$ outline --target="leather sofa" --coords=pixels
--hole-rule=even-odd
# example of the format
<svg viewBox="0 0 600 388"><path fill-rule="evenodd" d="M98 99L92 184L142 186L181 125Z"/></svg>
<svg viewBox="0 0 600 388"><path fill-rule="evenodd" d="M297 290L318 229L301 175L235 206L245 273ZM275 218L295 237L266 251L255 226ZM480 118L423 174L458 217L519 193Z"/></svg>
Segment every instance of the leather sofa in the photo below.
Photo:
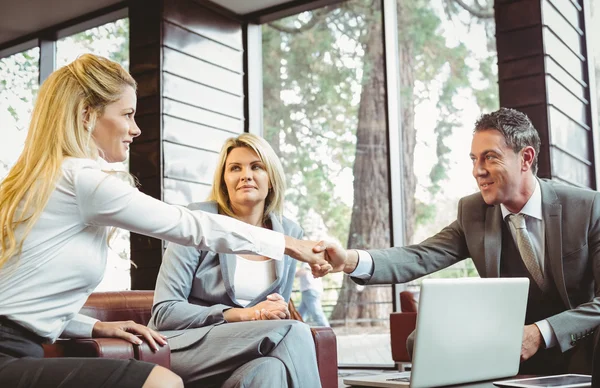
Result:
<svg viewBox="0 0 600 388"><path fill-rule="evenodd" d="M411 364L411 359L407 347L407 338L416 329L417 309L417 304L413 294L408 291L402 291L400 295L401 312L393 313L390 314L390 330L392 358L400 370L406 370Z"/></svg>
<svg viewBox="0 0 600 388"><path fill-rule="evenodd" d="M120 359L128 359L132 358L157 364L169 368L170 364L170 350L167 345L163 347L157 352L153 352L145 342L141 345L136 346L124 340L116 338L90 338L88 339L80 339L58 340L55 344L45 345L45 357L100 357ZM153 302L154 291L124 291L122 292L102 292L91 294L80 313L104 321L117 321L132 320L138 323L148 324L151 316L151 309ZM334 388L338 387L337 368L337 355L336 338L331 328L325 327L313 327L311 329L315 343L320 378L323 388Z"/></svg>

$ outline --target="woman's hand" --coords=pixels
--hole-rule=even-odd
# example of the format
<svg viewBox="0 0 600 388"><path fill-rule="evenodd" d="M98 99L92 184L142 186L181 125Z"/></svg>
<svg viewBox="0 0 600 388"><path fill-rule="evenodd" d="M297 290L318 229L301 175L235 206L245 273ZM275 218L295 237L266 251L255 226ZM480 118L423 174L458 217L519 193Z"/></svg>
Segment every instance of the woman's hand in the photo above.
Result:
<svg viewBox="0 0 600 388"><path fill-rule="evenodd" d="M154 351L159 351L158 343L162 346L167 345L166 337L143 325L130 321L108 322L99 322L94 325L92 332L92 337L96 338L101 337L121 338L136 345L142 345L142 340L137 335L142 336Z"/></svg>
<svg viewBox="0 0 600 388"><path fill-rule="evenodd" d="M289 319L290 317L290 313L288 309L288 304L281 295L277 293L274 293L267 296L267 300L249 308L254 310L254 317L256 320Z"/></svg>
<svg viewBox="0 0 600 388"><path fill-rule="evenodd" d="M233 308L226 310L223 314L225 321L230 322L250 321L261 320L268 320L289 319L290 315L287 303L282 296L276 293L274 293L267 296L267 300L261 302L254 306L245 308Z"/></svg>

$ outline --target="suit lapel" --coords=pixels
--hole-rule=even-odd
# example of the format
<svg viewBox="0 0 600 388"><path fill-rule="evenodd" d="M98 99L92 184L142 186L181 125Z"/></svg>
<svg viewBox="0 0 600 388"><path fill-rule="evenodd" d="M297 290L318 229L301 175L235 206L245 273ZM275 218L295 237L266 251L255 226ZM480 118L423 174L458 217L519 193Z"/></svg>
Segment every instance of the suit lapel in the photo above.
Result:
<svg viewBox="0 0 600 388"><path fill-rule="evenodd" d="M235 254L218 254L224 284L228 295L232 301L236 301L235 297L234 278L237 260L237 259Z"/></svg>
<svg viewBox="0 0 600 388"><path fill-rule="evenodd" d="M485 255L486 277L493 278L499 277L500 273L500 260L502 241L502 214L499 206L489 206L486 211L485 225L484 246Z"/></svg>
<svg viewBox="0 0 600 388"><path fill-rule="evenodd" d="M285 265L286 258L285 256L280 260L275 260L276 274L276 279L273 285L279 285L283 279L284 273L283 273ZM272 229L273 231L285 234L283 226L279 220L278 217L271 213L270 218Z"/></svg>
<svg viewBox="0 0 600 388"><path fill-rule="evenodd" d="M565 283L562 259L562 207L554 190L549 184L539 180L542 197L542 210L544 223L545 243L546 245L545 254L548 258L548 261L552 275L558 291L566 307L570 309L571 307Z"/></svg>

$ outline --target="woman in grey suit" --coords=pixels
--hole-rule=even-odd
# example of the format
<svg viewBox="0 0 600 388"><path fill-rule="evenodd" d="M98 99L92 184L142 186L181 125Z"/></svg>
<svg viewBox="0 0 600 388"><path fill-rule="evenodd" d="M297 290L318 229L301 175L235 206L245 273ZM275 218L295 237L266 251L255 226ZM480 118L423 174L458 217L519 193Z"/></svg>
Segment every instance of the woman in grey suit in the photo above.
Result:
<svg viewBox="0 0 600 388"><path fill-rule="evenodd" d="M172 352L171 367L189 385L236 387L320 387L314 344L308 326L300 322L289 320L288 302L291 294L295 271L295 260L286 255L281 261L255 255L218 254L170 243L165 254L157 282L150 326L160 330L168 339ZM190 209L227 215L253 225L274 230L295 238L301 238L303 233L298 225L282 216L285 181L282 166L273 150L265 140L257 136L247 133L227 140L221 151L209 201L189 205Z"/></svg>

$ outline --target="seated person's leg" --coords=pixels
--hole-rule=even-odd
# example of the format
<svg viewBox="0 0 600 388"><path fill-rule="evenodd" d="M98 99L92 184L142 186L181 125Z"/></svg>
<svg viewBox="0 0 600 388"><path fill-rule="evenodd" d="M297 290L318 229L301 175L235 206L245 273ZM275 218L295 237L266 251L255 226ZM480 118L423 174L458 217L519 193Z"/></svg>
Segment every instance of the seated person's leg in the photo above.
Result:
<svg viewBox="0 0 600 388"><path fill-rule="evenodd" d="M406 344L407 350L410 358L412 361L413 355L414 345L415 335L415 331L413 330L411 334L407 337Z"/></svg>
<svg viewBox="0 0 600 388"><path fill-rule="evenodd" d="M246 363L234 371L232 375L226 380L222 387L223 388L250 387L265 387L270 386L283 388L288 387L288 381L286 368L282 361L273 357L260 357Z"/></svg>
<svg viewBox="0 0 600 388"><path fill-rule="evenodd" d="M39 358L29 357L17 358L0 354L0 386L7 387L50 388L58 387L65 388L97 388L156 388L160 387L177 388L183 387L181 379L173 373L164 368L149 363L133 360L124 360L93 358Z"/></svg>
<svg viewBox="0 0 600 388"><path fill-rule="evenodd" d="M186 384L190 382L213 381L220 376L223 382L235 371L243 365L256 359L264 357L272 357L278 359L285 367L287 379L290 383L290 387L320 387L320 382L313 339L309 327L303 323L291 320L267 320L263 321L237 322L214 326L204 337L198 339L197 343L178 351L172 344L171 364L172 370L183 378ZM253 363L249 365L263 369L274 364ZM280 372L274 371L275 376Z"/></svg>

